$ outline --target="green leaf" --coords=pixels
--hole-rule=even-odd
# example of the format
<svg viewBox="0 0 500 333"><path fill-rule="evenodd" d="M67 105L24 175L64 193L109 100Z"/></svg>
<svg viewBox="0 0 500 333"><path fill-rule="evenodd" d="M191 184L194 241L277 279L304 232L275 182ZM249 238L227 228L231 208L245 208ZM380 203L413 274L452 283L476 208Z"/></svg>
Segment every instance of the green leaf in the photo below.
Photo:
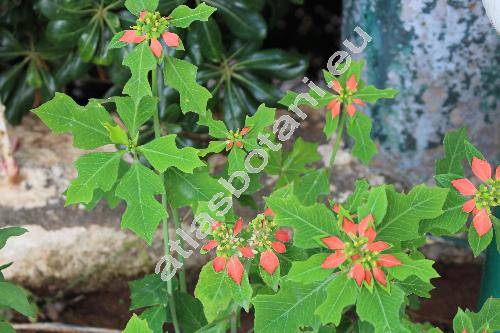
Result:
<svg viewBox="0 0 500 333"><path fill-rule="evenodd" d="M209 154L214 153L219 153L226 148L226 142L222 141L210 141L208 147L199 151L199 156L204 157Z"/></svg>
<svg viewBox="0 0 500 333"><path fill-rule="evenodd" d="M178 316L179 322L183 329L183 332L189 333L193 333L197 331L206 325L207 325L207 321L203 313L203 306L200 301L188 294L184 292L178 291L175 295L175 301L176 309Z"/></svg>
<svg viewBox="0 0 500 333"><path fill-rule="evenodd" d="M430 298L430 291L435 287L430 283L426 283L416 276L412 275L403 281L398 281L398 286L404 290L407 295L413 294L421 297Z"/></svg>
<svg viewBox="0 0 500 333"><path fill-rule="evenodd" d="M322 158L317 151L318 144L305 141L300 138L298 138L295 142L291 151L287 152L278 151L269 153L270 156L268 164L265 169L266 172L270 174L280 176L275 187L279 187L292 182L302 174L311 171L313 171L305 166L318 161Z"/></svg>
<svg viewBox="0 0 500 333"><path fill-rule="evenodd" d="M246 151L236 146L233 146L230 151L228 155L228 174L230 175L238 171L245 171L245 159L247 155Z"/></svg>
<svg viewBox="0 0 500 333"><path fill-rule="evenodd" d="M376 333L396 333L411 332L401 324L400 311L404 303L404 292L398 287L394 285L392 286L390 294L377 285L371 293L367 288L362 288L357 300L356 311L360 319L368 322L374 326Z"/></svg>
<svg viewBox="0 0 500 333"><path fill-rule="evenodd" d="M247 93L232 80L225 80L224 89L223 109L224 111L224 122L227 124L228 128L235 130L241 128L245 114L250 110L256 109L252 105L251 99Z"/></svg>
<svg viewBox="0 0 500 333"><path fill-rule="evenodd" d="M9 323L5 322L0 322L0 332L5 333L16 333L16 332L12 326Z"/></svg>
<svg viewBox="0 0 500 333"><path fill-rule="evenodd" d="M253 116L246 116L245 123L245 127L249 128L249 132L246 135L246 139L257 139L259 134L263 133L264 129L274 124L275 118L276 109L267 107L265 104L260 104L256 112Z"/></svg>
<svg viewBox="0 0 500 333"><path fill-rule="evenodd" d="M353 117L347 121L347 132L355 141L355 143L352 150L352 154L357 157L366 165L368 165L373 156L377 154L377 148L370 136L371 131L372 127L372 120L368 116L361 112L357 112L354 117Z"/></svg>
<svg viewBox="0 0 500 333"><path fill-rule="evenodd" d="M68 132L72 134L74 138L73 145L78 148L85 149L93 149L111 143L107 131L102 124L107 123L112 123L112 120L107 111L98 103L94 101L83 107L78 105L73 99L66 95L61 93L56 93L54 98L32 111L55 133L58 134Z"/></svg>
<svg viewBox="0 0 500 333"><path fill-rule="evenodd" d="M359 216L363 218L371 214L373 215L376 224L380 224L384 218L386 213L388 204L386 192L385 185L381 185L376 187L373 187L369 193L365 203L359 207L357 211Z"/></svg>
<svg viewBox="0 0 500 333"><path fill-rule="evenodd" d="M379 89L374 86L365 86L357 91L354 95L355 98L358 98L365 102L372 103L376 102L382 98L392 99L398 94L398 90L394 89Z"/></svg>
<svg viewBox="0 0 500 333"><path fill-rule="evenodd" d="M127 134L125 130L119 125L114 125L107 123L103 124L103 125L106 129L108 132L109 137L112 143L117 144L128 146L129 143Z"/></svg>
<svg viewBox="0 0 500 333"><path fill-rule="evenodd" d="M453 331L456 332L461 333L465 331L466 332L474 332L474 330L471 319L462 309L458 308L457 314L455 316L453 320Z"/></svg>
<svg viewBox="0 0 500 333"><path fill-rule="evenodd" d="M7 282L0 282L0 305L8 307L28 317L35 318L36 314L35 308L28 302L27 296L24 290L17 286L11 283Z"/></svg>
<svg viewBox="0 0 500 333"><path fill-rule="evenodd" d="M186 173L193 173L193 170L197 168L205 165L199 158L197 149L190 147L179 149L175 143L177 135L171 134L153 140L137 149L143 154L155 169L163 173L170 167L174 167Z"/></svg>
<svg viewBox="0 0 500 333"><path fill-rule="evenodd" d="M479 256L480 255L482 251L484 251L491 242L493 237L493 229L492 229L487 233L482 236L479 236L476 230L472 224L469 228L468 235L468 241L471 248L475 257Z"/></svg>
<svg viewBox="0 0 500 333"><path fill-rule="evenodd" d="M319 316L323 324L332 323L336 326L338 326L342 317L343 311L347 307L355 304L358 293L358 288L354 280L346 275L348 274L338 274L328 285L326 289L327 296L324 302L316 309L315 314Z"/></svg>
<svg viewBox="0 0 500 333"><path fill-rule="evenodd" d="M209 6L204 3L202 3L193 9L192 9L187 6L183 5L176 7L170 15L171 19L169 21L172 26L183 28L187 28L192 22L197 21L207 21L211 14L216 11L216 8Z"/></svg>
<svg viewBox="0 0 500 333"><path fill-rule="evenodd" d="M92 59L96 50L99 39L100 32L98 23L97 21L93 23L91 28L87 27L85 32L81 34L78 40L78 50L81 57L83 61L88 62Z"/></svg>
<svg viewBox="0 0 500 333"><path fill-rule="evenodd" d="M194 112L201 116L205 116L208 99L212 97L209 91L196 82L197 67L186 61L174 58L175 57L167 57L165 62L164 73L165 83L180 93L180 105L183 113Z"/></svg>
<svg viewBox="0 0 500 333"><path fill-rule="evenodd" d="M121 31L117 33L116 33L111 40L108 45L108 50L119 48L121 48L127 45L127 43L125 42L120 41L120 38L124 35L125 31Z"/></svg>
<svg viewBox="0 0 500 333"><path fill-rule="evenodd" d="M338 126L339 121L339 117L334 117L333 119L329 113L327 113L326 116L325 125L323 129L323 131L327 139L330 139L337 128Z"/></svg>
<svg viewBox="0 0 500 333"><path fill-rule="evenodd" d="M294 193L301 203L307 206L316 203L318 200L318 198L323 198L328 195L330 191L327 173L325 170L318 169L308 173L296 180L295 192Z"/></svg>
<svg viewBox="0 0 500 333"><path fill-rule="evenodd" d="M260 73L260 74L281 80L288 80L293 79L304 73L307 68L307 62L303 57L286 52L280 49L267 49L251 53L239 59L238 63L235 64L234 69L243 70L251 70Z"/></svg>
<svg viewBox="0 0 500 333"><path fill-rule="evenodd" d="M187 174L175 169L169 169L165 175L168 202L175 208L179 208L184 206L197 207L198 202L211 200L213 196L220 192L224 193L228 196L227 192L217 180L209 175L207 168L201 168L194 171L193 174Z"/></svg>
<svg viewBox="0 0 500 333"><path fill-rule="evenodd" d="M310 326L317 329L320 325L320 320L318 316L314 314L317 305L322 303L326 297L326 287L332 278L329 278L324 281L305 285L289 281L284 281L278 293L274 295L259 295L254 298L253 302L255 310L255 319L254 328L256 333L281 333L298 332L300 327L306 326Z"/></svg>
<svg viewBox="0 0 500 333"><path fill-rule="evenodd" d="M484 160L486 160L485 159L482 153L471 143L467 140L465 140L465 151L468 162L469 162L470 165L472 162L473 157L480 158L478 159Z"/></svg>
<svg viewBox="0 0 500 333"><path fill-rule="evenodd" d="M130 294L131 301L130 310L134 310L146 307L158 305L167 306L168 302L167 294L168 296L167 282L162 280L159 274L149 274L140 279L129 282ZM174 280L174 285L178 281Z"/></svg>
<svg viewBox="0 0 500 333"><path fill-rule="evenodd" d="M440 277L433 267L434 261L425 259L413 259L407 255L403 253L398 253L393 255L400 260L402 264L398 266L392 267L388 269L391 275L397 279L402 281L406 279L411 276L417 276L421 280L426 283L430 283L430 279Z"/></svg>
<svg viewBox="0 0 500 333"><path fill-rule="evenodd" d="M220 314L224 313L231 303L233 299L239 303L249 302L248 301L251 296L252 290L248 282L248 277L245 272L244 275L241 286L238 286L227 274L225 270L218 273L213 270L212 262L208 262L202 269L194 292L195 297L201 301L206 318L210 322L214 321Z"/></svg>
<svg viewBox="0 0 500 333"><path fill-rule="evenodd" d="M343 207L351 213L356 213L360 205L363 204L368 196L368 190L370 186L366 179L358 179L355 183L355 188L353 193L349 196Z"/></svg>
<svg viewBox="0 0 500 333"><path fill-rule="evenodd" d="M139 16L140 12L143 11L153 12L157 9L159 1L160 0L126 0L125 3L125 7L133 14L137 16Z"/></svg>
<svg viewBox="0 0 500 333"><path fill-rule="evenodd" d="M200 115L198 123L200 125L208 127L209 133L209 135L215 138L226 139L229 134L229 132L225 125L223 121L219 120L214 120L214 119L211 112L207 111L205 116Z"/></svg>
<svg viewBox="0 0 500 333"><path fill-rule="evenodd" d="M218 62L222 59L224 47L223 46L221 33L219 28L217 24L213 18L209 18L206 22L195 22L192 26L192 30L191 34L196 34L196 45L188 45L191 47L199 47L202 55L209 60L213 62ZM195 42L193 40L190 44Z"/></svg>
<svg viewBox="0 0 500 333"><path fill-rule="evenodd" d="M4 228L0 228L0 249L2 249L5 245L8 239L11 237L19 236L27 232L28 230L24 228L20 227L2 227Z"/></svg>
<svg viewBox="0 0 500 333"><path fill-rule="evenodd" d="M167 213L163 205L156 200L154 196L165 192L163 184L162 178L146 167L135 162L120 181L116 189L116 195L127 202L127 208L122 218L122 227L130 229L149 244L152 243L153 236L161 220L167 218Z"/></svg>
<svg viewBox="0 0 500 333"><path fill-rule="evenodd" d="M130 68L131 74L130 78L125 85L122 92L132 97L137 104L144 96L152 96L152 93L148 77L149 72L153 70L157 66L157 62L148 45L147 40L135 46L131 52L126 55L122 64Z"/></svg>
<svg viewBox="0 0 500 333"><path fill-rule="evenodd" d="M137 105L131 97L115 97L114 101L116 105L117 112L127 128L131 137L135 136L141 126L154 115L155 112L157 112L157 99L149 96L144 96Z"/></svg>
<svg viewBox="0 0 500 333"><path fill-rule="evenodd" d="M465 141L467 138L466 128L463 127L457 130L446 133L444 140L444 154L445 156L441 159L436 161L436 166L435 171L436 175L445 174L456 174L462 176L464 175L464 173L462 165L462 161L465 157Z"/></svg>
<svg viewBox="0 0 500 333"><path fill-rule="evenodd" d="M262 279L266 285L276 292L278 289L281 278L280 268L279 264L275 271L272 275L270 274L259 265L259 273Z"/></svg>
<svg viewBox="0 0 500 333"><path fill-rule="evenodd" d="M139 318L136 314L133 314L133 315L127 324L125 329L122 333L153 333L153 332L149 327L146 320L143 320Z"/></svg>
<svg viewBox="0 0 500 333"><path fill-rule="evenodd" d="M204 2L218 9L217 14L220 14L232 33L239 38L247 40L260 39L264 39L266 35L266 25L265 21L261 15L247 7L248 6L241 2L233 2L221 0L204 0Z"/></svg>
<svg viewBox="0 0 500 333"><path fill-rule="evenodd" d="M448 192L448 189L433 187L429 187L423 184L414 187L408 194L398 193L391 187L386 188L388 203L387 213L378 228L378 239L385 240L394 245L402 241L415 239L419 237L418 229L421 220L426 219L435 218L443 213L442 208Z"/></svg>
<svg viewBox="0 0 500 333"><path fill-rule="evenodd" d="M489 332L494 332L500 330L500 299L489 297L486 301L478 313L473 313L467 310L467 314L471 317L473 325L476 331L480 331L485 328L489 329Z"/></svg>
<svg viewBox="0 0 500 333"><path fill-rule="evenodd" d="M424 220L420 226L420 233L423 234L429 232L437 236L444 235L452 235L457 233L464 226L467 221L469 214L465 213L462 208L463 205L467 200L455 190L450 190L443 206L444 213L434 219Z"/></svg>
<svg viewBox="0 0 500 333"><path fill-rule="evenodd" d="M140 319L146 320L149 328L155 333L163 333L163 326L167 321L167 309L164 305L154 306L150 307L143 311L140 315Z"/></svg>
<svg viewBox="0 0 500 333"><path fill-rule="evenodd" d="M66 205L78 203L84 203L88 204L92 201L95 189L100 189L106 192L110 190L116 182L120 161L123 154L119 152L97 152L80 156L75 163L76 168L78 172L78 176L71 183L66 193Z"/></svg>
<svg viewBox="0 0 500 333"><path fill-rule="evenodd" d="M294 196L287 199L283 199L271 197L266 199L267 205L276 213L275 222L280 226L286 226L291 227L295 230L293 236L294 245L301 248L315 248L319 247L318 240L323 237L331 235L336 233L336 225L333 213L323 204L317 204L306 207L301 204Z"/></svg>
<svg viewBox="0 0 500 333"><path fill-rule="evenodd" d="M332 272L332 270L322 268L321 265L329 254L327 253L319 253L314 255L303 261L294 261L286 277L286 279L294 282L298 282L303 284L307 284L315 282L322 281L328 277Z"/></svg>

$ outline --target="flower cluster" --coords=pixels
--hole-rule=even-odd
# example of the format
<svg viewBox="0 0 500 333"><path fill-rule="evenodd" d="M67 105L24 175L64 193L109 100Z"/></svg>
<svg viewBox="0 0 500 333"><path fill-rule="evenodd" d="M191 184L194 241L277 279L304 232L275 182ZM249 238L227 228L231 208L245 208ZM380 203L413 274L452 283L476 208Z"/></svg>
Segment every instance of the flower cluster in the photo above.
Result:
<svg viewBox="0 0 500 333"><path fill-rule="evenodd" d="M464 196L473 196L473 198L467 201L462 207L464 212L473 213L473 225L479 236L483 236L491 230L492 226L491 217L491 208L500 205L500 166L496 166L495 179L492 178L492 169L490 164L486 161L474 157L471 163L473 174L483 182L478 188L469 180L465 178L457 179L452 181L452 185Z"/></svg>
<svg viewBox="0 0 500 333"><path fill-rule="evenodd" d="M231 130L229 132L226 142L226 150L228 150L232 148L235 143L238 148L243 148L243 142L241 141L246 133L248 133L249 129L248 127L241 128L241 132L239 129L235 131Z"/></svg>
<svg viewBox="0 0 500 333"><path fill-rule="evenodd" d="M402 264L394 255L380 253L391 247L384 241L375 241L376 237L376 232L373 226L373 216L370 214L361 220L360 224L356 224L344 216L342 228L348 239L344 241L335 236L331 236L320 239L328 248L335 251L334 253L329 255L322 264L322 268L329 269L340 267L349 270L348 276L352 278L360 285L365 281L370 286L372 281L372 275L381 285L386 286L387 282L385 272L381 269L384 267L394 267Z"/></svg>
<svg viewBox="0 0 500 333"><path fill-rule="evenodd" d="M341 107L341 103L346 105L346 110L350 117L354 116L357 110L355 104L361 106L365 106L365 103L360 99L356 97L358 83L354 74L347 80L345 89L342 87L339 81L333 80L331 84L333 89L337 94L329 103L327 107L331 112L332 119L336 117L340 114Z"/></svg>
<svg viewBox="0 0 500 333"><path fill-rule="evenodd" d="M150 49L155 56L159 58L162 53L162 46L158 39L162 37L167 46L177 48L179 45L179 36L174 33L166 31L169 25L168 17L162 17L158 11L153 13L144 11L140 13L135 26L131 26L132 30L125 30L124 35L118 40L128 43L140 43L145 40L150 40Z"/></svg>
<svg viewBox="0 0 500 333"><path fill-rule="evenodd" d="M279 260L275 253L284 253L286 250L284 243L290 241L290 236L288 232L283 229L278 229L273 219L275 214L269 209L266 209L264 213L258 215L255 219L251 221L246 230L243 230L243 218L237 220L232 229L228 225L218 222L212 226L212 233L213 239L207 242L202 248L205 252L217 248L217 255L213 262L213 267L216 273L226 269L227 273L237 284L241 284L244 268L240 260L240 256L249 259L253 259L255 255L260 254L260 259L259 263L262 268L272 276L279 265Z"/></svg>

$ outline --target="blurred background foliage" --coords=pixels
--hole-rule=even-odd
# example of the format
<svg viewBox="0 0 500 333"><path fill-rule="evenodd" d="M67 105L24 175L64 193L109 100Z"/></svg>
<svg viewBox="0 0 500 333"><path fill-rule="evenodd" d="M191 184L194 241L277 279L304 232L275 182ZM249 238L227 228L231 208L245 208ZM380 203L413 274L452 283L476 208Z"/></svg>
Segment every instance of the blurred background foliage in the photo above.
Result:
<svg viewBox="0 0 500 333"><path fill-rule="evenodd" d="M129 48L107 51L107 43L116 32L126 29L135 23L135 18L124 9L124 0L0 0L0 99L6 106L8 120L13 124L18 124L31 108L35 107L52 97L55 91L64 91L83 104L90 98L103 98L120 93L128 75L128 69L120 64ZM207 22L197 22L181 36L187 51L174 51L176 57L187 59L199 67L198 78L214 95L208 106L225 121L229 128L235 129L240 128L246 114L252 114L261 102L273 107L283 93L279 88L280 82L301 77L307 68L309 55L314 53L319 40L299 38L317 30L329 32L334 35L326 49L331 49L338 39L336 25L340 25L329 17L319 1L309 13L303 10L303 0L202 0L218 9L215 16ZM171 133L179 133L184 145L204 137L199 135L191 114L183 115L178 106L178 94L170 88L165 88L160 101L160 112ZM161 0L159 9L162 14L167 15L177 6L183 4L193 7L201 0Z"/></svg>

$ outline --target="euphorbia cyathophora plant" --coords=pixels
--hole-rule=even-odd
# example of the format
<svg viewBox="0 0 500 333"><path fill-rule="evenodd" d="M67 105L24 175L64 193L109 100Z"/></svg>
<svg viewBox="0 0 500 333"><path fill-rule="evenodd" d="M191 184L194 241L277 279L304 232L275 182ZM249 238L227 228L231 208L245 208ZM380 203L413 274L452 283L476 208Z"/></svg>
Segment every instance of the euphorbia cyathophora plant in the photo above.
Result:
<svg viewBox="0 0 500 333"><path fill-rule="evenodd" d="M171 27L189 29L194 20L207 21L215 9L202 1L195 9L181 5L165 16L157 12L158 0L127 1L124 5L139 19L130 29L117 33L110 43L109 48L129 48L122 64L130 69L130 77L120 96L92 101L81 107L68 96L60 94L34 111L55 133L72 133L76 148L92 149L111 144L115 149L86 153L75 162L78 173L66 192L67 204L83 204L90 208L103 198L113 207L123 201L127 205L120 224L150 244L161 222L167 257L174 254L172 244L193 247L215 257L201 269L193 296L188 293L185 269L176 266L176 271L166 268L175 277L162 280L158 273L131 282L131 310L141 310L139 316L133 315L124 332L163 332L171 326L177 332L238 331L241 311L254 312L254 332L287 332L330 330L365 332L419 332L440 330L412 323L404 310L411 296L428 297L433 287L430 280L439 277L432 264L418 249L427 232L449 236L468 229L470 245L477 256L491 241L494 229L498 236L499 223L492 214L492 208L498 205L498 180L480 152L469 142L463 128L445 137L445 157L436 163L436 186L418 185L403 194L390 185L371 186L365 179L357 180L353 193L343 202L326 202L333 194L329 186L337 177L332 167L345 133L355 141L351 153L367 165L378 150L370 134L372 123L366 105L382 98L395 98L397 91L366 85L362 78L363 61L352 61L338 77L324 70L325 88L312 88L306 100L300 94L289 91L280 102L293 112L304 103L319 110L326 110L324 132L333 147L329 164L323 167L311 167L320 160L316 144L297 139L291 150L282 152L280 142L294 127L289 113L275 122L276 110L262 105L249 112L241 129L228 126L207 108L211 93L197 83L197 66L175 57L169 49L184 50L179 36L171 31ZM158 93L165 85L177 90L180 96L180 109L185 113L194 113L197 124L208 131L209 143L205 148L178 147L175 134L166 133L158 117ZM211 217L209 228L197 218L199 247L193 238L186 245L176 232L176 242L169 240L169 225L180 228L179 208L189 209L193 216ZM466 330L482 329L491 332L500 326L487 312L477 315L461 311L457 316L465 317ZM207 165L206 155L227 154L226 166L216 176ZM274 176L270 195L257 201L261 175L266 173ZM472 165L472 171L484 183L477 188L467 180L462 164L466 158ZM236 215L233 206L236 202L254 208L254 218L247 220ZM148 142L138 139L147 122L153 123L155 138ZM500 307L496 299L487 303L488 311ZM175 260L182 265L186 252L178 253ZM466 226L470 211L474 215L471 229ZM259 152L261 168L256 165L255 152ZM163 80L159 80L158 70L163 70ZM108 111L117 111L113 118Z"/></svg>

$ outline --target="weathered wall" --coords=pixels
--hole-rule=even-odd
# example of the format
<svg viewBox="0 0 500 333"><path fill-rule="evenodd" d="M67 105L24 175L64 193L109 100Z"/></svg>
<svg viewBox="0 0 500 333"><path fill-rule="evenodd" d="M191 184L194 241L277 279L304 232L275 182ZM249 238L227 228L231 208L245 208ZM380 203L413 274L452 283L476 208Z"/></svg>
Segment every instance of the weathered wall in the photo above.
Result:
<svg viewBox="0 0 500 333"><path fill-rule="evenodd" d="M379 158L389 163L388 167L402 173L412 181L426 180L432 175L434 160L441 152L440 147L445 131L465 125L469 126L472 139L486 154L490 160L495 160L495 147L497 152L500 138L500 38L489 22L480 1L470 0L344 0L343 33L351 41L355 25L362 27L373 39L362 54L367 64L364 74L367 82L382 87L394 87L401 91L394 101L383 101L369 110L374 119L374 132L384 152Z"/></svg>

